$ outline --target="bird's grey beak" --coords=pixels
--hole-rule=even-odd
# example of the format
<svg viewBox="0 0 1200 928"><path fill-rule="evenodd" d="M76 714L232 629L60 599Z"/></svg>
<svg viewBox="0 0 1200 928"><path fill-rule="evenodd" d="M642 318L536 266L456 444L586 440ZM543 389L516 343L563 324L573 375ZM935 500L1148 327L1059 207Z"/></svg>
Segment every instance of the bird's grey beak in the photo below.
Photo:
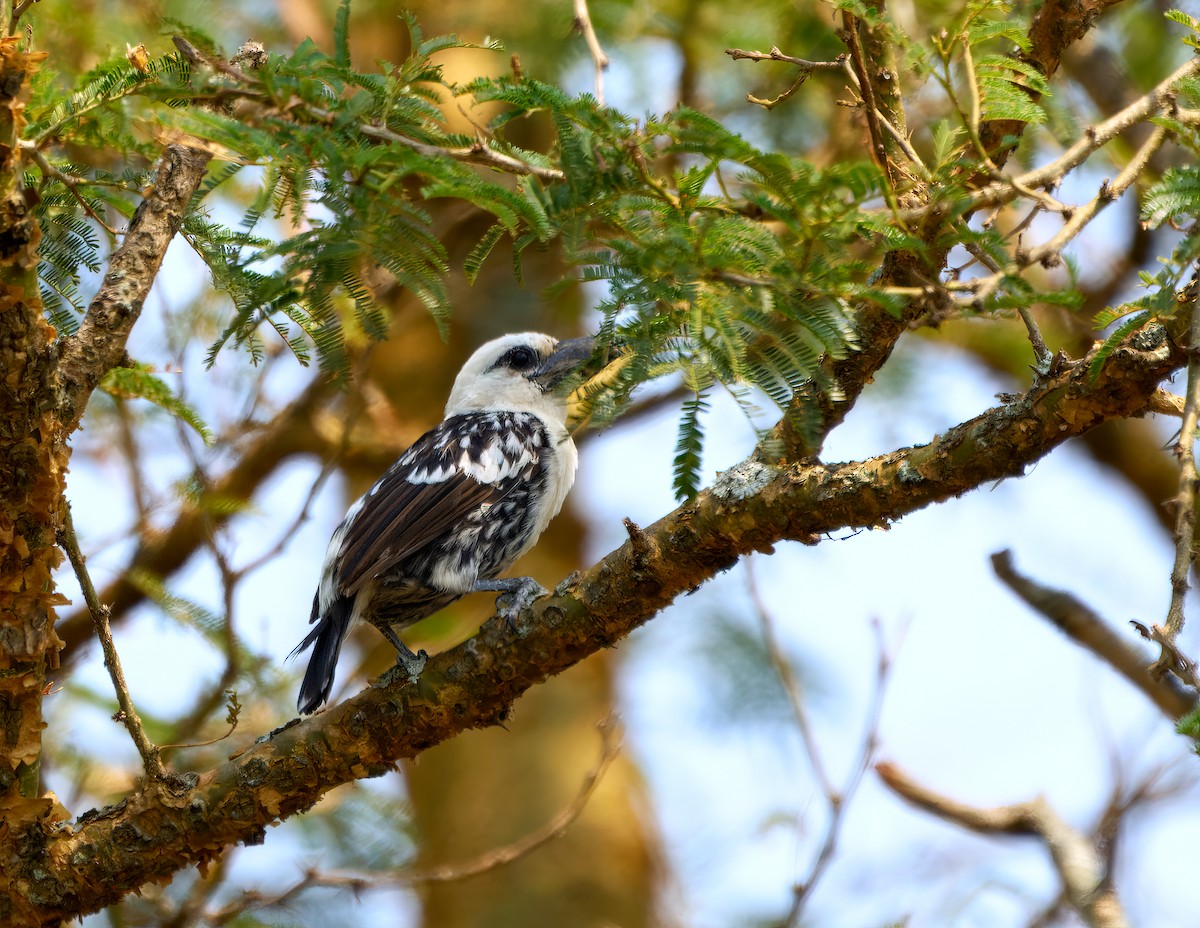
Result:
<svg viewBox="0 0 1200 928"><path fill-rule="evenodd" d="M560 341L554 351L530 377L545 392L549 392L559 385L567 376L583 367L585 363L591 359L595 351L595 342L590 336Z"/></svg>

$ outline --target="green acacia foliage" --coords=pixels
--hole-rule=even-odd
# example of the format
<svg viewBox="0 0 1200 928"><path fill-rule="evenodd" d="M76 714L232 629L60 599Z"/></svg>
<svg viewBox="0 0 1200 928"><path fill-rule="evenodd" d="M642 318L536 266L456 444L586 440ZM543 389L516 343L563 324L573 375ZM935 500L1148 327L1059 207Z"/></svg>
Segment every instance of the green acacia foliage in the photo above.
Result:
<svg viewBox="0 0 1200 928"><path fill-rule="evenodd" d="M348 2L338 9L332 54L307 41L287 55L269 54L256 66L228 65L206 37L189 32L181 51L137 66L121 59L86 75L66 98L52 72L40 76L30 108L29 134L41 157L42 281L47 310L60 331L72 332L80 311L79 274L99 269L101 257L95 219L110 208L128 216L147 177L127 164L151 158L155 139L194 136L217 155L182 232L232 306L208 356L234 345L260 360L266 339L282 339L302 364L314 359L337 378L347 374L347 330L382 339L389 329L389 309L373 295L380 266L444 325L449 313L447 251L433 227L429 201L450 197L494 217L461 268L472 281L500 242L507 239L519 278L522 253L554 243L579 270L575 281L604 281L602 333L631 358L604 392L593 397L600 423L616 414L634 385L678 372L695 397L683 410L675 482L681 496L697 490L704 394L723 383L750 407L746 387L757 387L804 429L808 420L799 396L839 395L829 363L857 349L854 315L868 304L898 314L912 294L877 285L873 277L889 252L903 251L918 260L962 246L1002 268L1010 264L1012 243L998 230L971 222L969 187L986 162L978 130L987 119L1045 123L1047 82L1029 63L1012 55L1028 48L1028 24L997 2L973 2L925 47L894 34L913 75L944 90L931 133L913 136L926 155L911 171L942 212L937 227L904 218L898 205L905 189L890 185L867 153L826 166L760 148L716 120L684 105L662 115L636 118L530 77L481 78L460 86L446 79L434 56L449 48L472 47L453 36L426 39L411 19L411 55L366 73L351 67ZM1195 173L1182 168L1166 175L1146 204L1149 222L1195 212ZM987 313L1038 302L1072 300L1011 273L968 310ZM473 137L449 131L442 110L447 101L499 110ZM523 149L506 138L509 127L529 118L549 120L555 142L548 153ZM239 222L221 222L212 206L234 181L253 190ZM70 163L65 152L80 145L125 160L120 172ZM1167 287L1196 252L1189 237L1158 286ZM864 22L890 29L871 9L857 9Z"/></svg>

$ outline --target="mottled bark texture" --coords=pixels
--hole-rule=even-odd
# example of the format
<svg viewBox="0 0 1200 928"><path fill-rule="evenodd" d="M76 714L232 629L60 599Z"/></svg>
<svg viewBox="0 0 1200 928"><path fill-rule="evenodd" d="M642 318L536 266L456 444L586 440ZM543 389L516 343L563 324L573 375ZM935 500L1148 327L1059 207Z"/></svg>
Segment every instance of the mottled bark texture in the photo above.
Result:
<svg viewBox="0 0 1200 928"><path fill-rule="evenodd" d="M42 794L40 779L41 738L43 729L42 698L49 672L56 667L59 643L53 628L54 606L61 601L55 594L51 574L62 558L56 546L56 521L62 496L67 453L54 402L54 330L44 319L36 276L39 228L29 209L33 202L20 183L19 143L28 77L42 57L18 51L17 38L0 39L0 475L0 756L0 838L5 850L0 855L0 885L21 888L43 845L42 823L61 811L51 796ZM0 895L0 924L9 924L14 897L7 893Z"/></svg>
<svg viewBox="0 0 1200 928"><path fill-rule="evenodd" d="M881 525L994 480L1020 475L1024 468L1067 440L1113 417L1139 414L1162 379L1182 364L1183 355L1162 325L1152 324L1115 352L1095 380L1082 363L1057 372L1016 401L992 409L925 444L856 463L773 468L751 462L724 474L713 487L644 531L631 526L631 540L585 573L567 578L553 596L536 602L512 631L495 619L459 647L433 657L417 684L387 679L355 697L273 734L214 770L175 781L148 785L117 805L49 830L38 866L24 871L30 897L39 901L41 925L97 910L148 881L165 880L182 867L211 860L232 843L261 843L270 824L308 808L326 791L352 779L374 776L467 729L501 723L525 690L626 636L678 596L733 565L743 555L792 539L815 543L824 534L849 527Z"/></svg>
<svg viewBox="0 0 1200 928"><path fill-rule="evenodd" d="M167 248L182 224L188 205L199 186L212 155L177 143L166 147L154 174L153 186L142 201L110 263L100 290L92 301L79 331L65 344L60 365L63 422L68 431L75 429L85 410L90 395L108 371L122 364L126 342L160 267Z"/></svg>
<svg viewBox="0 0 1200 928"><path fill-rule="evenodd" d="M52 573L62 559L57 540L69 452L67 438L78 425L90 395L105 374L124 358L126 341L163 258L204 173L209 156L177 144L167 147L154 180L110 263L110 269L76 336L56 342L54 329L44 319L37 278L39 228L30 210L36 194L21 187L21 129L29 76L42 56L19 51L17 37L0 39L0 439L0 819L0 905L0 925L42 924L60 899L39 895L49 831L66 813L39 783L43 722L42 699L62 644L54 629L54 606L65 601L55 591Z"/></svg>

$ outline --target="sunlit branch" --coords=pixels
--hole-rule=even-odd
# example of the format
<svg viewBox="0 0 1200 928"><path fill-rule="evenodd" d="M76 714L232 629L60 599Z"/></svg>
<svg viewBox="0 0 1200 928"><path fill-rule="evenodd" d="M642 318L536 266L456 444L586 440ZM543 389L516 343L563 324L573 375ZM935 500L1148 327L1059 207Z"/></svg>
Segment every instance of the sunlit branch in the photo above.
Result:
<svg viewBox="0 0 1200 928"><path fill-rule="evenodd" d="M1006 278L1014 276L1037 264L1049 266L1060 261L1063 248L1079 234L1103 208L1120 197L1141 175L1150 159L1166 140L1167 134L1165 129L1158 127L1141 147L1130 162L1112 182L1105 181L1094 198L1071 213L1061 229L1044 244L1026 252L1018 252L1017 260L988 276L963 282L950 282L946 285L949 290L969 292L970 303L979 303L991 296Z"/></svg>
<svg viewBox="0 0 1200 928"><path fill-rule="evenodd" d="M1174 101L1173 87L1179 82L1200 72L1200 58L1193 57L1150 91L1109 118L1090 128L1058 158L1042 167L1017 176L1015 185L1006 181L998 181L982 188L970 196L968 201L972 209L1008 202L1020 195L1020 187L1034 188L1054 186L1071 171L1089 158L1092 154L1135 125L1161 112L1173 113ZM905 213L905 219L915 219L928 212L928 208Z"/></svg>
<svg viewBox="0 0 1200 928"><path fill-rule="evenodd" d="M596 98L599 105L605 106L604 85L603 80L605 71L609 66L609 59L600 44L593 25L586 0L574 0L575 18L574 23L575 27L583 36L595 65L595 78Z"/></svg>
<svg viewBox="0 0 1200 928"><path fill-rule="evenodd" d="M734 60L748 60L756 62L767 61L778 61L792 64L807 72L823 70L828 71L838 71L842 70L845 54L839 55L836 59L829 61L814 61L787 55L781 52L778 47L773 46L768 53L736 48L725 48L725 54Z"/></svg>

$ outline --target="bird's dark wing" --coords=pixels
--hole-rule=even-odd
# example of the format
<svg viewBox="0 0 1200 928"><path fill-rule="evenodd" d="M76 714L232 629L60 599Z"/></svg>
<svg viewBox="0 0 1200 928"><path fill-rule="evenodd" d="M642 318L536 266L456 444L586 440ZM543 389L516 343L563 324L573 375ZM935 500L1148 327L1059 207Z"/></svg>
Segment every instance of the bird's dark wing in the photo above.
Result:
<svg viewBox="0 0 1200 928"><path fill-rule="evenodd" d="M414 553L441 538L481 506L501 502L531 466L537 467L544 445L515 441L531 426L512 414L470 414L452 417L421 437L362 499L361 507L348 524L339 553L338 590L344 595L354 595L370 578L386 572Z"/></svg>

